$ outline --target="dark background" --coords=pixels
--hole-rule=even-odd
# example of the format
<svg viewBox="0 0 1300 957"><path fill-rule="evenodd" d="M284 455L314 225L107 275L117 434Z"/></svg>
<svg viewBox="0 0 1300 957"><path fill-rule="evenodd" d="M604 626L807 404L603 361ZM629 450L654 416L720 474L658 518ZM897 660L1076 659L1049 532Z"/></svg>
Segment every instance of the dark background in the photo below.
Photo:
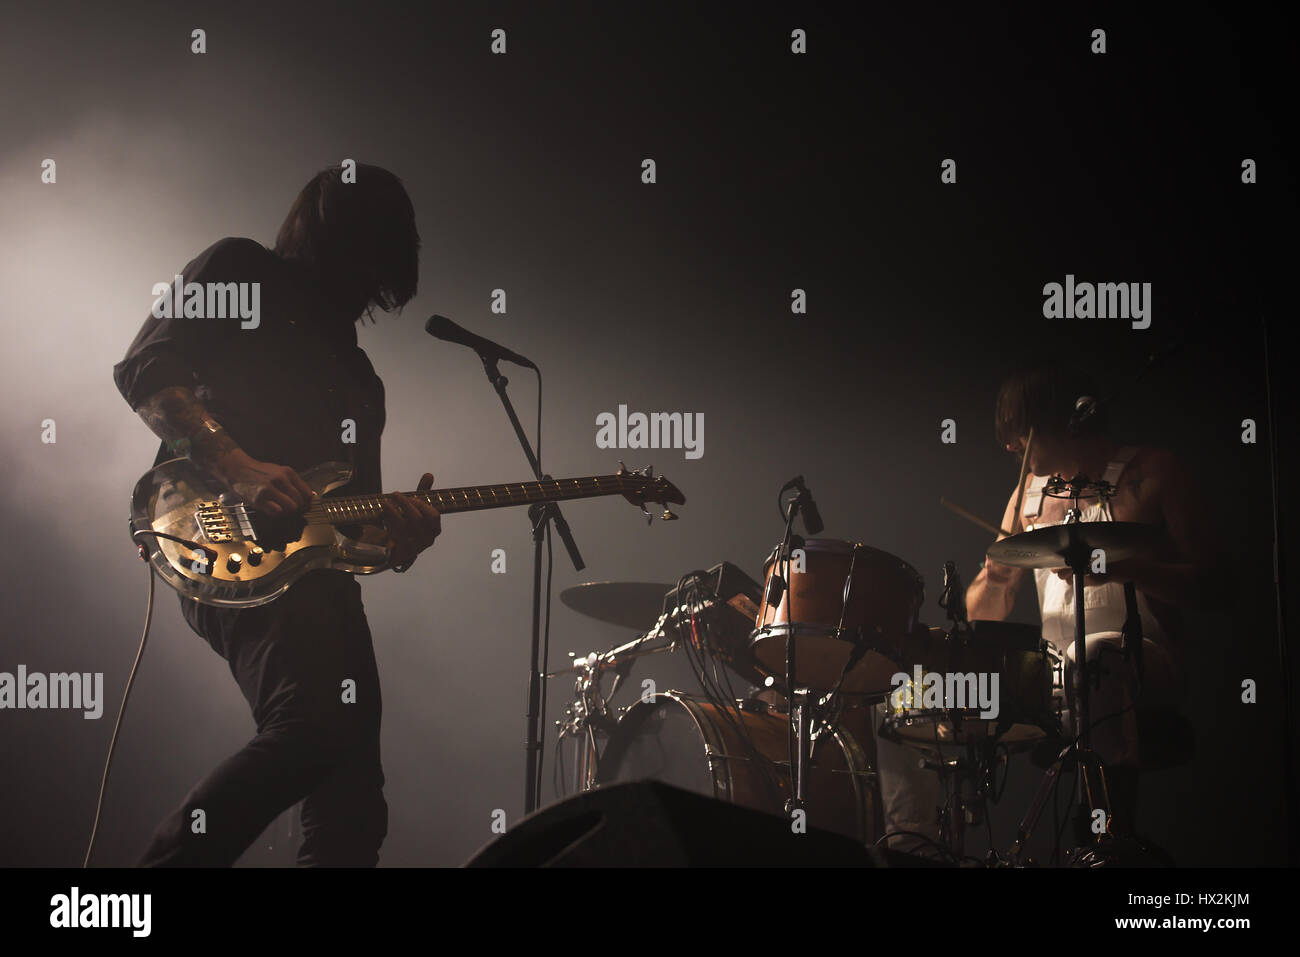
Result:
<svg viewBox="0 0 1300 957"><path fill-rule="evenodd" d="M1121 10L936 7L914 12L823 6L436 4L418 14L393 4L7 6L0 36L0 316L3 320L0 517L8 531L0 670L105 672L105 717L92 723L76 712L0 711L0 865L76 865L83 853L113 718L139 638L147 579L126 536L127 496L157 444L116 393L109 375L149 309L151 288L221 236L249 236L269 244L294 194L314 171L348 157L389 167L407 182L424 242L419 296L402 314L361 329L362 343L388 387L385 484L406 489L428 468L443 486L521 480L528 469L473 352L429 339L420 326L436 311L534 358L546 373L544 466L559 477L651 463L687 493L680 522L650 528L617 500L572 503L565 510L589 567L576 574L557 547L554 591L591 579L666 581L727 558L756 577L781 531L774 502L782 481L803 472L832 534L905 557L927 577L926 619L937 624L938 569L949 558L972 577L989 536L937 506L943 495L997 521L1018 469L992 438L992 404L999 380L1021 361L1072 356L1096 373L1106 394L1130 381L1154 350L1186 346L1113 404L1122 437L1175 448L1204 487L1198 510L1241 580L1231 614L1194 616L1190 714L1199 735L1196 762L1149 778L1140 826L1185 864L1268 865L1284 862L1283 717L1271 588L1271 513L1261 317L1273 316L1275 386L1293 391L1285 334L1294 187L1281 140L1284 26L1274 9L1183 5L1146 23ZM531 573L528 525L522 510L448 517L440 542L406 576L380 575L363 583L384 684L386 795L392 812L384 865L457 865L488 840L493 809L522 814L522 739ZM222 662L186 628L170 593L160 589L152 633L116 755L96 862L131 864L164 811L254 731L247 707ZM595 416L622 403L631 410L704 412L704 457L597 449ZM1153 324L1042 318L1042 285L1078 280L1153 283ZM555 600L552 663L630 637L574 615ZM1035 778L1022 762L993 818L995 844L1008 845ZM290 863L283 819L243 863ZM523 421L535 414L532 376L507 369ZM688 686L682 662L662 661L636 675ZM560 714L570 683L552 682L549 720ZM807 290L808 315L790 315L791 289ZM940 444L940 420L957 419L958 443ZM508 33L507 56L488 53L494 27ZM957 185L939 184L942 159L958 161ZM1259 422L1259 445L1240 442L1242 419ZM1259 704L1240 703L1242 679L1258 681ZM808 54L789 53L794 27L808 31ZM508 315L488 311L495 287L508 291ZM1108 53L1089 53L1093 27L1107 30ZM43 158L58 161L58 184L40 184ZM642 158L657 160L658 184L640 183ZM492 549L507 550L508 574L490 574ZM1239 181L1245 157L1259 163L1257 186ZM207 30L207 54L189 53L193 28ZM57 444L39 441L44 418L57 420ZM1030 592L1015 617L1037 620Z"/></svg>

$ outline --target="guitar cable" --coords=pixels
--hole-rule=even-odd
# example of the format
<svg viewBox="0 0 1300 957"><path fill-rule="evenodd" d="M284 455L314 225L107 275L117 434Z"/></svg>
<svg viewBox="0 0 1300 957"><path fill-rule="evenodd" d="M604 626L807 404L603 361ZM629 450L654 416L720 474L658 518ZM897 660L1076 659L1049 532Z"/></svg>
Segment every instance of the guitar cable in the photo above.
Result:
<svg viewBox="0 0 1300 957"><path fill-rule="evenodd" d="M145 619L139 647L125 687L107 753L96 805L92 830L82 865L83 869L89 867L98 831L109 774L124 714L147 642L152 618L155 590L155 572L145 545L137 542L138 556L148 565L149 583ZM140 535L151 535L182 541L172 536L147 530L141 530L132 534L133 541Z"/></svg>

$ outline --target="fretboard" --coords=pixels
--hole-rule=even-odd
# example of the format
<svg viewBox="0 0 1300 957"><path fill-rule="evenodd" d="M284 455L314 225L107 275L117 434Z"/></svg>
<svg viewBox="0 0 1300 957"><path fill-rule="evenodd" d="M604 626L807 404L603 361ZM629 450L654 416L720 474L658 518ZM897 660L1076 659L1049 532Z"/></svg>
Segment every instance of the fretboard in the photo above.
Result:
<svg viewBox="0 0 1300 957"><path fill-rule="evenodd" d="M403 493L411 497L427 501L442 514L524 505L535 503L606 496L628 491L634 487L626 476L607 475L589 477L418 491ZM364 523L379 520L383 515L383 495L325 497L306 511L307 521L334 524Z"/></svg>

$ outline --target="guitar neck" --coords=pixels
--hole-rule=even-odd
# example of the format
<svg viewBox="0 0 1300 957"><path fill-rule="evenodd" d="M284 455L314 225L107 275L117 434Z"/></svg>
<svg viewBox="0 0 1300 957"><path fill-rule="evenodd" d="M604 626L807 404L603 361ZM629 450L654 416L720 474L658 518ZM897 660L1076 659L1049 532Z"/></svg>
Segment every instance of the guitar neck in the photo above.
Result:
<svg viewBox="0 0 1300 957"><path fill-rule="evenodd" d="M575 478L406 492L408 496L428 502L441 514L492 509L537 503L597 497L618 494L628 491L628 482L624 476L606 475ZM306 511L308 519L338 524L378 521L383 517L383 494L330 497L320 500Z"/></svg>

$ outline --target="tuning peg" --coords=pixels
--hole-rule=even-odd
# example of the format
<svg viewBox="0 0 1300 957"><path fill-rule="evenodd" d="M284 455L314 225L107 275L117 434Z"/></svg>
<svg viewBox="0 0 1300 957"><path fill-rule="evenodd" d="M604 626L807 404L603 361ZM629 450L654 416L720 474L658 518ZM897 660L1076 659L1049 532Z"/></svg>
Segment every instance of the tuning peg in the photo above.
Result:
<svg viewBox="0 0 1300 957"><path fill-rule="evenodd" d="M662 516L662 520L667 521L674 521L678 519L678 516L673 513L669 509L665 508Z"/></svg>

